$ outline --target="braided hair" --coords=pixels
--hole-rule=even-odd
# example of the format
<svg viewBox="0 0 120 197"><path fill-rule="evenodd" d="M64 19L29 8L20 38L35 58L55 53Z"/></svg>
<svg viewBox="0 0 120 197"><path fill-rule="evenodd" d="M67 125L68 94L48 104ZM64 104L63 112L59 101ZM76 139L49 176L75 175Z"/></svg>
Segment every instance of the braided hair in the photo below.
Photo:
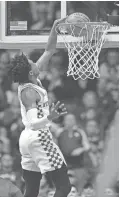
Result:
<svg viewBox="0 0 120 197"><path fill-rule="evenodd" d="M16 82L20 84L28 82L29 81L28 77L30 69L31 71L31 66L28 61L27 57L22 53L22 55L17 55L12 59L10 69L11 74L12 78L12 79L16 84Z"/></svg>

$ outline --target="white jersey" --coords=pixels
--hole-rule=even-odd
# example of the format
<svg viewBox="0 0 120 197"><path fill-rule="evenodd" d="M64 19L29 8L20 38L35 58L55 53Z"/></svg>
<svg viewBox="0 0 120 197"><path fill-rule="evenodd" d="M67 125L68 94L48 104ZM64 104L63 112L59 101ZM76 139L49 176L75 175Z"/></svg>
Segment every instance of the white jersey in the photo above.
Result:
<svg viewBox="0 0 120 197"><path fill-rule="evenodd" d="M40 101L41 102L37 103L37 106L41 109L38 112L38 117L40 118L44 116L48 116L49 115L49 111L48 98L46 90L37 85L31 83L27 83L23 85L19 85L18 90L18 97L20 102L21 110L22 121L25 127L26 128L30 128L30 125L28 120L27 119L26 110L23 104L22 105L21 96L21 91L26 88L28 87L33 89L36 90L40 97Z"/></svg>
<svg viewBox="0 0 120 197"><path fill-rule="evenodd" d="M22 102L21 99L21 93L23 89L28 88L32 88L37 91L37 92L40 96L40 102L36 103L37 105L38 114L37 114L39 119L47 115L49 115L49 111L48 98L47 93L45 89L37 85L31 83L27 83L23 85L19 85L18 90L18 96L20 103L21 107L21 111L22 121L25 127L25 129L21 134L19 142L20 150L22 157L22 162L21 160L22 167L23 169L31 171L41 171L42 174L48 171L52 171L54 170L62 167L63 162L65 162L64 158L60 150L57 145L53 142L52 135L49 129L49 125L47 125L42 129L34 131L30 127L29 121L27 119L27 113L25 107Z"/></svg>

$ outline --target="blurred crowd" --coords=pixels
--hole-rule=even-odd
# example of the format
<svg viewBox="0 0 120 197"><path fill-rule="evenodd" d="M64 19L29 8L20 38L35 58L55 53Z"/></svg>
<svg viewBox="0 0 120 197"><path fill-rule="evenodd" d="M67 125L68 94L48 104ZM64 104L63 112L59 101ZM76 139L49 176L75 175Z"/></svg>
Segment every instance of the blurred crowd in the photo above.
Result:
<svg viewBox="0 0 120 197"><path fill-rule="evenodd" d="M118 109L119 91L118 87L119 83L119 54L118 49L102 49L99 59L100 79L88 80L80 80L74 81L71 77L67 77L66 73L68 64L68 59L67 52L63 49L61 49L53 56L48 66L44 67L40 77L44 87L48 90L49 105L59 100L64 102L68 111L68 114L54 122L50 128L54 139L63 153L68 165L68 172L72 186L73 186L69 196L74 197L81 197L94 196L94 181L99 173L99 168L102 158L102 154L104 150L106 137L113 131L113 122L115 114ZM9 50L0 50L0 177L2 177L10 180L14 183L24 192L24 181L22 178L22 174L20 160L19 145L18 143L20 134L24 127L21 120L20 107L17 95L17 90L18 84L13 84L9 75L9 64L12 57L19 51ZM52 197L54 192L54 186L46 173L41 182L40 197ZM27 54L35 63L44 51L36 49ZM116 191L118 192L117 182L115 183ZM111 189L109 192L113 192Z"/></svg>
<svg viewBox="0 0 120 197"><path fill-rule="evenodd" d="M55 19L57 19L61 18L61 2L59 1L23 1L25 2L19 1L10 1L12 2L8 2L10 14L8 14L8 16L12 17L8 19L11 21L27 21L27 30L41 30L41 35L42 33L46 34L46 30L50 30ZM106 13L110 15L114 16L118 15L119 9L119 7L115 5L115 1L101 1L103 2L95 1L96 2L90 1L75 1L67 1L67 15L69 15L76 12L80 12L85 14L92 20L90 21L95 21L101 19L106 20ZM17 30L16 33L17 35Z"/></svg>

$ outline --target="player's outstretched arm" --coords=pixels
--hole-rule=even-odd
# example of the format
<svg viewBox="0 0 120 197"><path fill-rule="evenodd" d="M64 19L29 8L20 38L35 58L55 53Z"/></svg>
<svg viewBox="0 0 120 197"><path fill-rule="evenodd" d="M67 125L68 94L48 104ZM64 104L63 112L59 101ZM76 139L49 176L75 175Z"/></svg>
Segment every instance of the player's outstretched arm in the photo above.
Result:
<svg viewBox="0 0 120 197"><path fill-rule="evenodd" d="M62 19L55 20L49 36L48 41L46 46L45 51L41 57L40 57L36 63L39 69L41 69L44 65L48 65L49 62L51 58L56 51L57 38L56 27L59 23L63 23L64 22L66 18L62 18Z"/></svg>

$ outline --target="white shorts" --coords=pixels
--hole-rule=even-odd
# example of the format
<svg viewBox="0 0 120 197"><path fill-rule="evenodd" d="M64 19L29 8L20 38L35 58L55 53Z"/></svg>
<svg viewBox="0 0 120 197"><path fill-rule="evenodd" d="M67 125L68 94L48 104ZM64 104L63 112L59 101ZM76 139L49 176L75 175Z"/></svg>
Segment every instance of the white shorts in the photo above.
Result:
<svg viewBox="0 0 120 197"><path fill-rule="evenodd" d="M53 142L52 135L49 129L43 129L35 131L30 129L24 129L26 130L22 131L19 141L20 152L22 157L22 159L21 164L23 169L30 171L37 171L42 173L42 174L49 171L53 171L54 170L62 167L63 162L65 162L66 165L66 163L62 154L58 146Z"/></svg>

